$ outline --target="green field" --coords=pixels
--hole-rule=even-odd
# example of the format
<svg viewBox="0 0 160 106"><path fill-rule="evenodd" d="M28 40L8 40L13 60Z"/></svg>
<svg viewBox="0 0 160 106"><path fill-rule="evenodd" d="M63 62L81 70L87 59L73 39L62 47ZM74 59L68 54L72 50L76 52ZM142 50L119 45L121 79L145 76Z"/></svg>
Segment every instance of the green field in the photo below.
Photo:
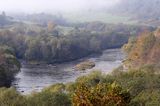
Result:
<svg viewBox="0 0 160 106"><path fill-rule="evenodd" d="M64 18L65 18L71 22L77 23L78 22L88 22L99 21L107 23L112 23L116 24L119 23L134 24L137 22L129 19L131 18L129 17L123 16L113 15L108 13L102 12L97 12L95 13L91 12L87 12L81 13L83 12L78 12L76 13L68 13L64 14Z"/></svg>

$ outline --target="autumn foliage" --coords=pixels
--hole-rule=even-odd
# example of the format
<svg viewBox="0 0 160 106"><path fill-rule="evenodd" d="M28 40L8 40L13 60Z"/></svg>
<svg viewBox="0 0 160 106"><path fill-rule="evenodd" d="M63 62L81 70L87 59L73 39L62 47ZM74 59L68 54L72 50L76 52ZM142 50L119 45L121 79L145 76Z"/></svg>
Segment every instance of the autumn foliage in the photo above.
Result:
<svg viewBox="0 0 160 106"><path fill-rule="evenodd" d="M125 64L129 66L130 67L136 67L134 66L138 67L146 64L159 64L160 62L160 56L159 58L160 50L160 40L157 34L158 34L158 30L154 32L145 32L141 34L138 38L133 39L133 38L129 40L128 44L127 44L123 47L128 54L128 57L126 61L125 60Z"/></svg>
<svg viewBox="0 0 160 106"><path fill-rule="evenodd" d="M72 100L73 106L126 106L128 102L129 104L130 99L130 95L127 91L123 90L122 89L120 86L115 83L111 84L97 84L97 85L93 87L89 87L89 86L83 84L79 85L78 86L74 94L73 93L73 98Z"/></svg>

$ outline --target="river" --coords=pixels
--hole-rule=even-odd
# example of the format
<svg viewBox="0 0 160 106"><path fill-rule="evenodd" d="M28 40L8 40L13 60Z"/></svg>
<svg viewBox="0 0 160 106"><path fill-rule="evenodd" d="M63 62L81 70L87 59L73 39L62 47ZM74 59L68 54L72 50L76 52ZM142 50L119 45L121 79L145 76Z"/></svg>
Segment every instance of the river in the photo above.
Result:
<svg viewBox="0 0 160 106"><path fill-rule="evenodd" d="M39 91L45 87L49 86L56 83L64 83L71 82L75 81L76 78L80 76L85 75L89 73L94 70L99 70L106 74L110 72L115 68L122 64L122 60L125 58L124 53L120 50L122 49L110 49L103 51L104 52L100 55L92 55L85 58L70 62L62 63L63 64L44 65L32 65L22 64L22 67L20 72L16 75L15 79L11 85L17 89L17 91L21 92L25 94L31 93L33 91ZM90 60L94 62L95 62L96 66L92 69L84 71L77 71L73 70L73 67L77 64L86 60Z"/></svg>

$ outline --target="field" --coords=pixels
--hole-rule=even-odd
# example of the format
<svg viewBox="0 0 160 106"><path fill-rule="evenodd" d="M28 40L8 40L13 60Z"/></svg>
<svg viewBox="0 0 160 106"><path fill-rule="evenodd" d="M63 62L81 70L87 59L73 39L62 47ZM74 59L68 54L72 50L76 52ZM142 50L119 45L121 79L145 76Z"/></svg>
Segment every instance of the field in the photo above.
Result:
<svg viewBox="0 0 160 106"><path fill-rule="evenodd" d="M76 13L67 13L63 15L65 19L66 18L68 21L69 19L69 22L77 23L78 22L83 22L81 23L86 22L100 21L106 23L111 23L115 24L120 23L130 24L134 24L137 22L133 20L130 20L130 17L122 16L115 15L103 12L97 12L96 14L92 12L87 12L81 13L83 12L78 12Z"/></svg>

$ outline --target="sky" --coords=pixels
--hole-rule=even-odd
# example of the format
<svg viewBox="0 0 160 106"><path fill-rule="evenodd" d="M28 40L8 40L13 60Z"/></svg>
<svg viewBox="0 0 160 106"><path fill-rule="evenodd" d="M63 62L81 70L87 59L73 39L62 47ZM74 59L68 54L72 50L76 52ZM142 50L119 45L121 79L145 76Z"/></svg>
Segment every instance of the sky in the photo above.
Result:
<svg viewBox="0 0 160 106"><path fill-rule="evenodd" d="M75 11L89 9L93 9L106 8L111 6L118 2L120 0L0 0L0 11L19 12L44 12L63 11Z"/></svg>

